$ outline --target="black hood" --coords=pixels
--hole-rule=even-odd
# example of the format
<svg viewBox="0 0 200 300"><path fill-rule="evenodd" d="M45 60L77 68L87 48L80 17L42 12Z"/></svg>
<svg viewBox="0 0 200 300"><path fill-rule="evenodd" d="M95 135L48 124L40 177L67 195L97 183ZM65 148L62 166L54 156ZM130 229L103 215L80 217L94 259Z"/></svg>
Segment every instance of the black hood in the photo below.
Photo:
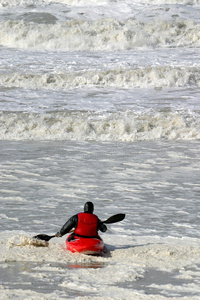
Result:
<svg viewBox="0 0 200 300"><path fill-rule="evenodd" d="M94 210L94 206L92 202L86 202L84 206L84 212L87 213L91 213L92 214Z"/></svg>

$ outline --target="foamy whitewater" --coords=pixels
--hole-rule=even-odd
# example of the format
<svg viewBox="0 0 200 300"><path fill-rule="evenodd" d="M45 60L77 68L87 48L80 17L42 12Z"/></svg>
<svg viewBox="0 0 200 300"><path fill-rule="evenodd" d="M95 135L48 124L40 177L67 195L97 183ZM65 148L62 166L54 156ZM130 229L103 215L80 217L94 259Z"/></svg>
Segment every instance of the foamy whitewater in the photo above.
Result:
<svg viewBox="0 0 200 300"><path fill-rule="evenodd" d="M99 300L123 299L146 300L152 299L161 300L175 299L192 300L200 299L200 183L200 0L54 0L0 0L0 202L0 298L4 300L13 299L51 300L64 299ZM53 238L48 243L31 238L36 234L43 233L51 235L56 233L71 215L82 211L85 201L94 201L95 213L103 220L117 213L126 213L126 218L121 222L108 225L108 231L101 235L108 251L102 256L90 256L70 253L65 247L65 237Z"/></svg>

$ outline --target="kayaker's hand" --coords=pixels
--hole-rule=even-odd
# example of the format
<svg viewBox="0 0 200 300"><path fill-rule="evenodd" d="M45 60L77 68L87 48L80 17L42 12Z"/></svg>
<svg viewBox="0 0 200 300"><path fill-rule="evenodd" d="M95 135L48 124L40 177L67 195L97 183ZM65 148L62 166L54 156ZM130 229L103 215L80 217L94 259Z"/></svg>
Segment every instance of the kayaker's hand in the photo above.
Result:
<svg viewBox="0 0 200 300"><path fill-rule="evenodd" d="M63 236L59 233L61 232L57 232L55 235L55 237L61 237Z"/></svg>
<svg viewBox="0 0 200 300"><path fill-rule="evenodd" d="M107 230L107 226L104 224L103 223L104 227L104 231L102 232L106 232Z"/></svg>

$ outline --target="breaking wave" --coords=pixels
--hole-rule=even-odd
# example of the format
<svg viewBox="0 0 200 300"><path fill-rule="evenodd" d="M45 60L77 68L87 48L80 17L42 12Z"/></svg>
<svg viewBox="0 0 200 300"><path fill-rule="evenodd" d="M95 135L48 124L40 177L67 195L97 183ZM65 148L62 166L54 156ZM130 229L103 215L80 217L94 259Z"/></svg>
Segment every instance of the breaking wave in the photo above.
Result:
<svg viewBox="0 0 200 300"><path fill-rule="evenodd" d="M112 113L105 115L99 115L96 113L65 113L60 112L44 114L45 115L37 114L21 113L0 113L0 140L67 140L86 141L90 140L99 141L118 141L129 142L147 140L167 139L168 140L193 140L200 139L200 116L196 114L173 112L160 112L141 114L137 114L132 112L116 113Z"/></svg>
<svg viewBox="0 0 200 300"><path fill-rule="evenodd" d="M69 5L77 6L84 5L96 5L105 4L113 1L111 0L68 0L0 0L0 7L12 7L17 6L28 7L32 6L34 7L37 5L41 5L53 3ZM200 0L190 0L190 2L198 2ZM182 0L184 2L189 2L188 0ZM180 1L181 0L176 0L176 1Z"/></svg>
<svg viewBox="0 0 200 300"><path fill-rule="evenodd" d="M81 5L103 5L114 2L113 1L114 0L0 0L0 6L4 7L25 6L32 6L51 3L58 3L68 5L78 6ZM171 4L190 5L198 5L200 4L200 0L144 0L143 2L147 4ZM120 0L116 0L115 2L123 2Z"/></svg>
<svg viewBox="0 0 200 300"><path fill-rule="evenodd" d="M7 74L5 73L0 75L0 85L9 88L26 88L35 89L39 88L48 89L68 89L88 87L113 87L128 88L169 87L200 86L200 67L196 66L187 67L169 66L149 66L145 67L138 67L131 69L118 68L109 70L87 70L75 72L66 72L30 74L26 73L11 73Z"/></svg>
<svg viewBox="0 0 200 300"><path fill-rule="evenodd" d="M0 35L1 45L7 47L11 47L24 49L47 50L76 51L101 51L124 50L128 50L140 48L151 48L188 47L200 47L200 24L190 20L179 19L171 21L159 20L146 23L135 20L131 18L127 20L119 21L111 18L109 19L100 19L95 21L77 20L71 20L67 22L51 24L39 24L32 22L28 22L12 20L6 21L0 23Z"/></svg>

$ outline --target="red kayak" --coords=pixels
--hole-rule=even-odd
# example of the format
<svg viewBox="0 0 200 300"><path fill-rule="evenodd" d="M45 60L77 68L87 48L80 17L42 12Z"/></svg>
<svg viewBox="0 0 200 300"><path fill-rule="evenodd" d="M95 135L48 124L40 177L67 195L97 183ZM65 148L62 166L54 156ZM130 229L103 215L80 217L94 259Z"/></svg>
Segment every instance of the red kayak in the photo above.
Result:
<svg viewBox="0 0 200 300"><path fill-rule="evenodd" d="M66 245L67 249L74 253L77 252L85 254L98 254L102 252L104 248L104 244L103 240L96 238L91 238L75 237L77 238L70 241L70 235L66 241Z"/></svg>

